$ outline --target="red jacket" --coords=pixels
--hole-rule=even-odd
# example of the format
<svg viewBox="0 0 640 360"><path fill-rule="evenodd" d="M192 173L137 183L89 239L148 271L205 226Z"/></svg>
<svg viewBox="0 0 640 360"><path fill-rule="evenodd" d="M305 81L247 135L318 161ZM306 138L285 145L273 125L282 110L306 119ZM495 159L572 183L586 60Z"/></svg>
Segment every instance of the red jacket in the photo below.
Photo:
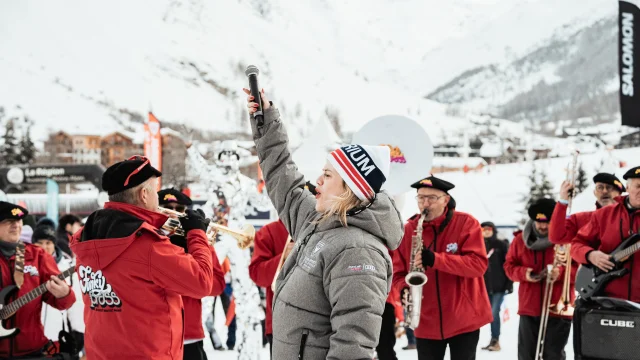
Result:
<svg viewBox="0 0 640 360"><path fill-rule="evenodd" d="M184 296L182 298L184 310L185 329L184 336L184 340L200 340L205 338L202 317L202 303L200 298L195 298ZM213 270L213 286L209 295L210 296L218 296L225 290L225 284L224 275L222 271L221 266L216 253L214 247L210 246L212 252Z"/></svg>
<svg viewBox="0 0 640 360"><path fill-rule="evenodd" d="M541 272L546 266L553 263L555 255L555 246L551 246L544 250L534 251L527 248L523 240L523 232L517 231L509 249L504 266L505 272L510 279L515 282L520 282L518 291L519 301L518 315L538 317L541 316L544 295L545 279L535 283L526 281L526 274L527 268L532 268L532 275ZM560 267L559 277L554 283L553 287L551 304L557 304L561 297L564 281L564 267ZM575 298L575 293L574 289L575 279L575 274L577 270L577 264L572 261L570 283L570 292L571 302L573 305ZM550 316L557 316L550 312Z"/></svg>
<svg viewBox="0 0 640 360"><path fill-rule="evenodd" d="M274 294L271 288L284 247L289 235L285 227L282 222L279 220L264 226L256 233L254 243L254 250L249 269L250 278L259 286L266 288L266 305L265 334L272 334L272 302Z"/></svg>
<svg viewBox="0 0 640 360"><path fill-rule="evenodd" d="M86 327L85 346L87 357L93 360L101 360L121 358L132 359L183 359L184 313L181 296L201 298L210 294L213 286L212 251L203 230L192 230L187 235L188 254L178 247L172 244L159 228L168 220L167 216L128 204L108 202L103 209L93 213L82 230L73 236L71 247L77 258L77 268L85 305L84 315Z"/></svg>
<svg viewBox="0 0 640 360"><path fill-rule="evenodd" d="M426 339L446 339L461 334L477 330L484 325L492 321L492 314L483 277L488 265L488 260L480 225L476 219L465 213L454 211L449 222L441 233L434 237L435 232L445 220L446 214L432 221L423 223L422 237L424 248L435 248L435 264L426 270L427 282L423 288L423 293L420 324L415 331L415 337ZM412 237L417 226L419 216L417 215L408 220L400 247L394 251L393 267L394 271L393 286L399 291L408 286L404 279L410 268L410 261Z"/></svg>
<svg viewBox="0 0 640 360"><path fill-rule="evenodd" d="M636 210L630 215L625 205L626 196L616 198L617 203L597 210L588 225L582 228L578 233L572 244L571 254L574 260L583 264L588 264L587 256L590 251L597 250L610 254L621 242L632 234L640 230L640 210ZM631 270L628 274L612 281L606 286L604 292L606 296L626 299L636 302L640 302L640 256L637 254L624 263L624 267Z"/></svg>
<svg viewBox="0 0 640 360"><path fill-rule="evenodd" d="M549 240L554 244L567 244L571 243L573 239L581 228L588 224L591 218L591 215L595 212L591 211L582 212L573 214L568 217L566 215L568 205L557 202L553 212L549 226Z"/></svg>
<svg viewBox="0 0 640 360"><path fill-rule="evenodd" d="M13 338L0 340L0 358L6 358L30 354L41 350L48 341L44 334L44 329L40 315L42 311L42 301L59 310L65 310L71 307L76 299L74 293L71 289L68 295L57 300L51 293L47 292L20 308L14 316L3 322L6 329L17 328L21 331ZM20 289L6 301L10 303L49 280L51 276L61 274L54 259L42 249L30 244L25 244L24 278L24 282ZM15 259L15 255L8 260L0 254L0 288L15 284L13 277Z"/></svg>

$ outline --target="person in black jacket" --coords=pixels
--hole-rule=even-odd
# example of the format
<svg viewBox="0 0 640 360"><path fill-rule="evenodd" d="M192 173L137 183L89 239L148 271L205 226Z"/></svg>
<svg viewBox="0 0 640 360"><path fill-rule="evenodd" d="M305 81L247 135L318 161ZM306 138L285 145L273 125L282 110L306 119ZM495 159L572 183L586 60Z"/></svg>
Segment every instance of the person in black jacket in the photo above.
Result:
<svg viewBox="0 0 640 360"><path fill-rule="evenodd" d="M508 240L498 238L496 227L492 222L485 222L481 224L483 232L489 265L484 277L485 282L492 309L493 321L491 324L491 342L482 350L496 351L500 350L499 340L501 320L500 315L500 310L505 294L510 294L513 290L513 283L506 275L503 267L509 247Z"/></svg>
<svg viewBox="0 0 640 360"><path fill-rule="evenodd" d="M61 216L58 222L57 237L57 246L64 252L69 255L74 256L70 248L69 243L72 235L74 235L83 225L82 220L77 216L71 214L68 214Z"/></svg>

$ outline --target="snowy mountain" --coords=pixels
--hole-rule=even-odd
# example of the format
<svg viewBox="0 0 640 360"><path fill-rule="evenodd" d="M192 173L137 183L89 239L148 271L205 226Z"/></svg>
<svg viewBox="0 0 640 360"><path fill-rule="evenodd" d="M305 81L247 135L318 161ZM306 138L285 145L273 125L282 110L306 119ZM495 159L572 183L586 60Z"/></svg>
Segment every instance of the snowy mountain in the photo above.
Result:
<svg viewBox="0 0 640 360"><path fill-rule="evenodd" d="M150 109L163 121L187 124L201 129L225 132L248 132L244 95L240 89L248 84L243 71L249 63L261 68L260 81L269 96L280 108L295 146L307 135L320 118L331 116L338 119L343 133L355 132L367 121L383 114L394 113L415 118L428 128L434 143L442 142L441 133L453 139L473 127L468 120L447 113L447 107L424 98L423 80L428 78L432 90L464 68L481 65L500 56L500 52L489 51L496 56L485 58L483 48L466 48L474 56L464 56L464 61L453 55L473 36L484 36L484 42L493 41L492 49L535 43L551 30L539 33L542 16L553 15L554 20L544 20L551 26L593 14L586 8L602 4L604 0L580 1L580 12L566 14L567 4L554 5L548 0L518 2L517 6L506 0L458 0L446 2L415 0L391 1L288 0L216 2L197 0L128 1L120 0L97 4L75 0L62 5L53 2L27 0L0 4L0 75L4 86L0 87L0 104L9 116L19 114L35 121L34 133L42 140L47 129L63 129L77 133L102 133L122 129L136 131ZM530 14L526 19L532 30L523 27L517 36L489 38L494 31L503 31L516 14Z"/></svg>

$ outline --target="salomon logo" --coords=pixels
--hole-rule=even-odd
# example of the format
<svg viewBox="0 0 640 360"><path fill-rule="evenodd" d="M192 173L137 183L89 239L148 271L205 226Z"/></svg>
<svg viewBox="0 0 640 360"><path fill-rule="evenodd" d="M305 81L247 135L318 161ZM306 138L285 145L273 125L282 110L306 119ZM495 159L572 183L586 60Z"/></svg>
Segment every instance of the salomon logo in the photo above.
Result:
<svg viewBox="0 0 640 360"><path fill-rule="evenodd" d="M622 13L622 27L621 31L622 39L622 52L621 56L622 68L622 95L633 97L634 95L634 38L634 16L630 13Z"/></svg>
<svg viewBox="0 0 640 360"><path fill-rule="evenodd" d="M615 327L635 328L635 322L633 321L616 320L606 319L602 319L600 323L601 323L602 326Z"/></svg>

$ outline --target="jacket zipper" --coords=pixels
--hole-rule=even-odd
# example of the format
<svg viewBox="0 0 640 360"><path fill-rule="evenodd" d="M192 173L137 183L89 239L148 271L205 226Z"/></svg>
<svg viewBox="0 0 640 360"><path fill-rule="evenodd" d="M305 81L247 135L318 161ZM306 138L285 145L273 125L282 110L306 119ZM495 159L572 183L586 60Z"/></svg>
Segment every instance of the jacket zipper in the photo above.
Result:
<svg viewBox="0 0 640 360"><path fill-rule="evenodd" d="M308 337L309 331L308 329L303 329L300 345L298 359L301 360L303 359L305 346L306 346L306 342Z"/></svg>
<svg viewBox="0 0 640 360"><path fill-rule="evenodd" d="M444 340L443 323L443 318L442 311L440 294L439 287L439 274L437 270L435 270L436 284L436 288L438 304L439 315L440 323L440 332L442 340ZM438 234L434 225L432 228L434 232L434 239L433 243L434 247L434 254L437 249L437 240Z"/></svg>

